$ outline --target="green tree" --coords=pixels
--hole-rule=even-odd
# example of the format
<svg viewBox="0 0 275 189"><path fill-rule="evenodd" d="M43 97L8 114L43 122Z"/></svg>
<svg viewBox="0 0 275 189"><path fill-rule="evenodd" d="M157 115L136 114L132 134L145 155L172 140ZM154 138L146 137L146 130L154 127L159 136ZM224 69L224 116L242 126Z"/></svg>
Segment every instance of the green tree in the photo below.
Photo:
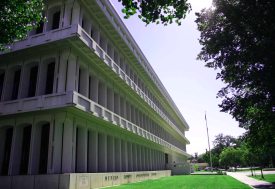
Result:
<svg viewBox="0 0 275 189"><path fill-rule="evenodd" d="M212 152L213 150L213 153L218 155L219 156L221 152L222 152L224 148L229 147L236 146L237 144L237 139L229 135L225 135L225 136L221 133L217 135L214 140L213 143L214 146Z"/></svg>
<svg viewBox="0 0 275 189"><path fill-rule="evenodd" d="M43 18L42 13L44 5L43 4L43 0L33 0L29 1L15 0L1 0L0 3L0 40L0 51L3 50L6 44L10 44L16 40L20 40L26 38L27 32L31 30L38 25Z"/></svg>
<svg viewBox="0 0 275 189"><path fill-rule="evenodd" d="M124 7L122 11L125 15L125 18L128 18L133 15L137 13L139 18L144 22L147 24L152 23L161 23L165 25L173 23L174 21L178 24L180 25L181 24L181 20L185 18L186 14L191 10L191 5L185 0L141 0L143 1L137 0L119 0L117 1L121 2Z"/></svg>
<svg viewBox="0 0 275 189"><path fill-rule="evenodd" d="M275 113L271 111L275 104L275 66L274 62L275 56L275 1L271 0L259 1L255 0L251 1L235 0L213 0L213 8L202 10L202 12L198 13L196 21L198 29L201 33L199 42L202 46L202 50L198 56L199 59L205 61L207 67L218 70L217 78L222 80L227 85L218 92L217 97L223 98L220 105L221 111L230 113L239 123L239 126L248 130L249 138L254 141L254 145L258 141L257 145L267 149L268 144L274 145L275 137L270 134L275 132Z"/></svg>
<svg viewBox="0 0 275 189"><path fill-rule="evenodd" d="M231 167L229 166L236 167L243 164L242 159L243 161L242 156L243 152L241 148L226 147L222 152L221 152L219 161L221 166L226 167Z"/></svg>

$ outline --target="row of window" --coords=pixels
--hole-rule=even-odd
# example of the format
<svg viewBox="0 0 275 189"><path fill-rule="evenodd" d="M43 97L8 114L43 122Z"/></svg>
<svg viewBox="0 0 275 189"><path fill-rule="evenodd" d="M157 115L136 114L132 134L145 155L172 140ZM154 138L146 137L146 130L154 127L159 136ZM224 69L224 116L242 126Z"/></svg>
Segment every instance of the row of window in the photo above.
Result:
<svg viewBox="0 0 275 189"><path fill-rule="evenodd" d="M31 139L32 125L26 125L22 128L22 132L17 132L17 136L20 141L13 139L14 135L14 127L4 127L0 129L1 134L2 138L0 140L5 146L1 149L0 156L1 161L0 164L1 166L0 175L9 175L9 167L11 159L11 154L12 148L20 147L13 151L15 155L13 161L19 160L19 165L18 170L16 174L22 174L20 175L28 174L29 160L30 155ZM40 136L40 139L36 138L36 144L39 144L39 149L36 153L34 149L33 156L39 159L38 162L38 167L37 174L43 174L47 173L48 155L49 139L50 123L44 123L39 125L37 130L36 136ZM12 145L13 140L19 143L15 145Z"/></svg>
<svg viewBox="0 0 275 189"><path fill-rule="evenodd" d="M77 91L88 98L115 113L148 131L170 143L175 145L176 141L172 135L167 132L159 125L151 119L140 109L130 101L125 99L123 94L119 94L118 92L114 92L115 89L108 87L105 82L99 79L94 75L88 73L87 69L80 66L77 73L78 76L77 80L78 82ZM55 58L50 58L39 64L34 62L24 65L23 70L21 66L15 66L8 69L6 74L5 70L0 70L0 95L2 94L3 101L43 95L49 94L53 93L55 73ZM185 151L185 144L178 143L176 146ZM64 68L67 72L68 72L68 68ZM66 73L67 77L68 79L69 73ZM73 80L68 82L74 83ZM64 65L68 67L68 64ZM20 75L22 71L23 75ZM3 87L5 83L5 89Z"/></svg>
<svg viewBox="0 0 275 189"><path fill-rule="evenodd" d="M123 58L122 57L120 53L118 53L115 47L102 32L99 31L98 26L91 22L91 20L83 10L82 9L81 18L81 22L80 22L82 27L100 46L116 63L130 78L133 82L134 81L137 85L144 93L169 119L175 125L177 125L176 122L169 113L165 110L161 104L153 94L151 93L143 82L137 75L130 67L126 62L125 64L125 59ZM47 12L47 18L48 22L46 27L42 21L39 27L33 32L31 34L35 33L36 34L43 32L46 28L46 31L56 29L60 27L61 13L61 6L57 6L50 8Z"/></svg>
<svg viewBox="0 0 275 189"><path fill-rule="evenodd" d="M151 170L164 169L165 165L168 161L167 155L162 152L145 147L138 144L122 141L118 143L118 139L107 135L78 127L77 126L75 138L76 143L75 156L75 172L89 172L132 171ZM2 137L0 140L4 147L0 149L0 171L0 175L26 175L30 173L33 174L48 174L48 161L50 128L50 123L47 122L42 124L37 125L35 130L31 124L22 125L20 126L21 132L17 131L16 135L12 126L7 126L0 128L0 133ZM13 170L9 170L11 163L15 164ZM38 166L38 170L34 171L36 163ZM62 170L55 170L56 173L60 173ZM12 149L14 156L12 159L11 155ZM84 149L88 153L82 153ZM107 155L107 162L104 161ZM67 129L66 128L63 124L63 129ZM87 149L82 148L86 145ZM92 144L89 142L91 141L95 142ZM36 131L35 135L31 134ZM119 156L115 154L119 152ZM99 158L91 158L96 156ZM14 168L18 166L17 170Z"/></svg>
<svg viewBox="0 0 275 189"><path fill-rule="evenodd" d="M23 74L22 73L22 66L16 66L11 68L6 72L0 69L0 97L4 100L15 100L21 98L32 97L38 95L51 94L53 91L54 78L55 64L55 60L47 60L40 69L44 69L38 75L39 69L38 63L32 63L25 67ZM37 84L40 75L40 84L38 85ZM20 88L21 89L21 93L19 97ZM39 86L39 91L37 91Z"/></svg>
<svg viewBox="0 0 275 189"><path fill-rule="evenodd" d="M83 95L113 112L135 124L172 144L185 151L185 145L178 141L169 133L162 128L159 124L154 121L145 113L130 101L125 99L123 94L116 93L114 88L111 88L106 85L105 82L99 79L94 75L88 73L85 69L80 67L78 73L78 92Z"/></svg>

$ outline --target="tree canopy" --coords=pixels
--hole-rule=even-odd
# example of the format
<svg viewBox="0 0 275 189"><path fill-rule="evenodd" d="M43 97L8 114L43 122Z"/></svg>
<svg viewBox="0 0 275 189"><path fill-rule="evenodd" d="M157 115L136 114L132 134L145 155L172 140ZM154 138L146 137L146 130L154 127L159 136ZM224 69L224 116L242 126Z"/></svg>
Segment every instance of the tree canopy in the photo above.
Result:
<svg viewBox="0 0 275 189"><path fill-rule="evenodd" d="M198 29L201 33L199 41L202 46L201 51L198 56L198 59L205 61L207 67L218 70L217 78L222 80L227 85L218 92L217 97L223 98L220 105L221 111L230 113L239 123L239 126L249 130L248 135L256 141L261 138L260 146L268 140L274 144L275 139L274 135L269 138L265 138L271 133L275 133L275 112L271 111L275 104L275 5L275 1L271 0L259 1L255 0L251 1L235 0L213 0L213 7L209 9L205 9L198 13L196 21Z"/></svg>
<svg viewBox="0 0 275 189"><path fill-rule="evenodd" d="M5 45L11 43L16 40L24 39L29 31L36 27L43 18L42 13L44 5L42 0L33 0L29 1L15 0L1 0L0 3L0 51L3 50Z"/></svg>
<svg viewBox="0 0 275 189"><path fill-rule="evenodd" d="M147 24L154 23L160 23L166 25L175 22L180 25L181 24L181 20L185 18L186 14L191 10L191 5L185 0L141 0L143 1L137 0L119 0L117 1L121 2L124 7L122 11L125 14L125 18L128 18L133 15L137 13L139 18L144 22Z"/></svg>

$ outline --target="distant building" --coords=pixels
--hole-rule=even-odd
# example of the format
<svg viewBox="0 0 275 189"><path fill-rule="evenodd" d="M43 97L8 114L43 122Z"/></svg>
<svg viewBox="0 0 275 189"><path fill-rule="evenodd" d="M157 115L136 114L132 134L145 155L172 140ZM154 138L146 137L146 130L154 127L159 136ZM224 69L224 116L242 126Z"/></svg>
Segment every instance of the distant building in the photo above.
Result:
<svg viewBox="0 0 275 189"><path fill-rule="evenodd" d="M53 188L63 189L72 188L90 188L136 181L170 175L179 163L182 167L174 173L189 173L190 169L187 159L186 146L189 142L184 135L189 127L164 87L125 26L108 0L72 0L58 1L50 0L45 2L45 15L48 19L48 23L43 23L34 31L30 32L28 39L11 44L11 51L0 55L0 184L0 188L22 189Z"/></svg>

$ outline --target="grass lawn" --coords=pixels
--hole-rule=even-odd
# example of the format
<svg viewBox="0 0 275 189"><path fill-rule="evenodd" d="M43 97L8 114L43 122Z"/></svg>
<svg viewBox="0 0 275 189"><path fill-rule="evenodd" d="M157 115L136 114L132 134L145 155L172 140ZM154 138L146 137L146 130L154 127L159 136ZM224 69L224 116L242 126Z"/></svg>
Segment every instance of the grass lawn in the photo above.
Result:
<svg viewBox="0 0 275 189"><path fill-rule="evenodd" d="M250 189L250 187L240 182L229 176L223 175L186 175L184 176L177 176L167 177L155 180L150 180L142 182L123 185L122 185L115 187L110 187L108 188L117 189Z"/></svg>
<svg viewBox="0 0 275 189"><path fill-rule="evenodd" d="M264 179L265 177L264 181L270 182L271 183L275 183L275 174L266 174L265 176L264 174ZM261 175L257 175L252 177L255 178L259 180L264 180L261 178Z"/></svg>

